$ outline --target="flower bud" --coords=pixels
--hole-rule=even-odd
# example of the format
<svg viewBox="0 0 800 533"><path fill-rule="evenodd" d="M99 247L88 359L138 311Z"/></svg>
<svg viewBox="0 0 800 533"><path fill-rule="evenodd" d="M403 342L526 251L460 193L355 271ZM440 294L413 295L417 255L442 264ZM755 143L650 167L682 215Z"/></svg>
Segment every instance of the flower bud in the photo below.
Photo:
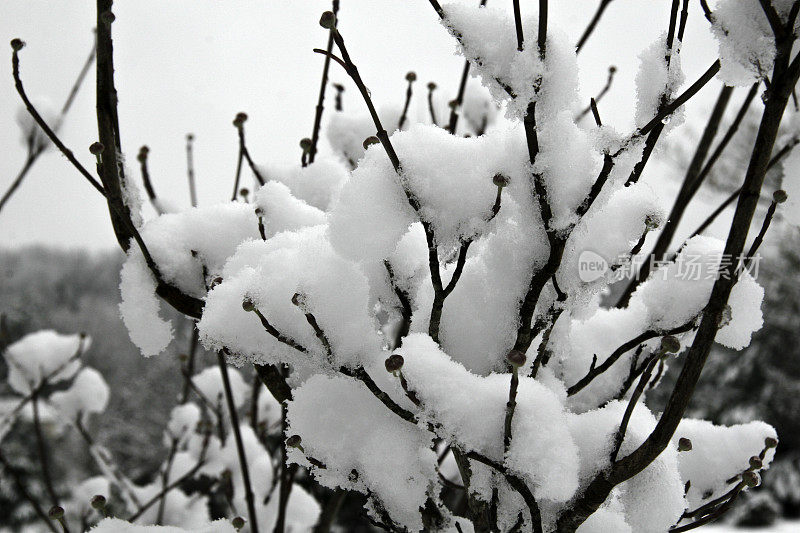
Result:
<svg viewBox="0 0 800 533"><path fill-rule="evenodd" d="M613 65L612 64L609 68L609 73L613 74L617 71L617 67Z"/></svg>
<svg viewBox="0 0 800 533"><path fill-rule="evenodd" d="M10 41L11 46L14 51L18 51L20 50L25 46L25 42L18 38L15 38Z"/></svg>
<svg viewBox="0 0 800 533"><path fill-rule="evenodd" d="M211 282L211 288L213 288L222 283L223 282L223 278L218 276L218 277L213 278Z"/></svg>
<svg viewBox="0 0 800 533"><path fill-rule="evenodd" d="M406 74L405 78L408 82L412 82L416 81L417 77L416 73L414 71L410 71Z"/></svg>
<svg viewBox="0 0 800 533"><path fill-rule="evenodd" d="M509 363L515 367L520 367L524 365L526 361L526 356L523 352L513 349L507 353L506 358Z"/></svg>
<svg viewBox="0 0 800 533"><path fill-rule="evenodd" d="M242 529L244 527L245 523L245 519L240 516L236 516L238 517L233 518L231 522L231 524L237 531Z"/></svg>
<svg viewBox="0 0 800 533"><path fill-rule="evenodd" d="M249 298L245 298L242 303L242 307L244 311L249 312L251 312L255 311L256 307L253 301Z"/></svg>
<svg viewBox="0 0 800 533"><path fill-rule="evenodd" d="M778 204L784 203L788 198L786 191L782 189L777 189L773 194L773 201Z"/></svg>
<svg viewBox="0 0 800 533"><path fill-rule="evenodd" d="M186 136L186 140L191 142L192 141L194 140L194 134L190 133L189 132Z"/></svg>
<svg viewBox="0 0 800 533"><path fill-rule="evenodd" d="M772 437L767 437L765 440L765 447L768 448L773 448L777 447L778 443L777 439L776 439Z"/></svg>
<svg viewBox="0 0 800 533"><path fill-rule="evenodd" d="M434 82L430 82L427 84L427 88L431 91L435 90L437 88L437 84Z"/></svg>
<svg viewBox="0 0 800 533"><path fill-rule="evenodd" d="M661 339L661 350L665 353L678 353L681 349L681 345L679 340L675 337L671 335L667 335Z"/></svg>
<svg viewBox="0 0 800 533"><path fill-rule="evenodd" d="M507 187L510 182L510 178L500 173L498 173L493 176L492 180L494 185L498 187Z"/></svg>
<svg viewBox="0 0 800 533"><path fill-rule="evenodd" d="M149 151L149 148L145 145L141 147L139 152L137 156L137 160L140 162L146 162Z"/></svg>
<svg viewBox="0 0 800 533"><path fill-rule="evenodd" d="M450 109L455 109L457 108L459 104L457 99L453 99L448 102L448 105Z"/></svg>
<svg viewBox="0 0 800 533"><path fill-rule="evenodd" d="M96 156L101 155L104 150L104 146L103 144L99 142L95 142L90 145L89 149L90 153Z"/></svg>
<svg viewBox="0 0 800 533"><path fill-rule="evenodd" d="M751 456L749 460L750 468L750 469L755 470L760 470L763 466L763 462L761 458L757 456Z"/></svg>
<svg viewBox="0 0 800 533"><path fill-rule="evenodd" d="M48 514L49 518L56 520L61 520L64 516L64 512L65 514L64 508L58 505L54 505L49 509Z"/></svg>
<svg viewBox="0 0 800 533"><path fill-rule="evenodd" d="M309 138L304 138L300 140L299 144L302 150L306 152L309 151L312 145L312 140Z"/></svg>
<svg viewBox="0 0 800 533"><path fill-rule="evenodd" d="M365 150L369 148L369 146L374 145L372 144L377 144L381 141L375 136L371 136L366 138L363 142L363 146Z"/></svg>
<svg viewBox="0 0 800 533"><path fill-rule="evenodd" d="M399 354L393 354L385 360L385 367L388 372L392 373L400 370L403 366L404 362L404 358Z"/></svg>
<svg viewBox="0 0 800 533"><path fill-rule="evenodd" d="M246 122L248 118L247 114L243 112L238 112L233 121L233 125L237 127L238 128L242 127L245 122Z"/></svg>
<svg viewBox="0 0 800 533"><path fill-rule="evenodd" d="M102 22L106 24L112 24L115 20L115 15L110 11L106 11L102 13L101 18Z"/></svg>
<svg viewBox="0 0 800 533"><path fill-rule="evenodd" d="M660 223L660 219L656 216L652 215L647 215L644 222L647 229L649 230L653 230L659 227Z"/></svg>
<svg viewBox="0 0 800 533"><path fill-rule="evenodd" d="M101 510L104 509L107 503L106 497L98 494L92 497L90 501L91 507L97 510Z"/></svg>
<svg viewBox="0 0 800 533"><path fill-rule="evenodd" d="M325 11L321 16L319 23L323 28L328 29L332 29L336 27L336 18L335 14L331 11Z"/></svg>
<svg viewBox="0 0 800 533"><path fill-rule="evenodd" d="M249 189L244 187L240 189L239 193L241 196L246 198L249 194Z"/></svg>
<svg viewBox="0 0 800 533"><path fill-rule="evenodd" d="M307 304L307 299L305 295L299 292L293 295L291 300L292 304L298 307L303 307Z"/></svg>
<svg viewBox="0 0 800 533"><path fill-rule="evenodd" d="M742 480L746 486L751 487L757 487L760 483L760 478L756 472L750 471L746 471L742 476Z"/></svg>
<svg viewBox="0 0 800 533"><path fill-rule="evenodd" d="M690 439L684 437L680 437L678 443L678 451L680 452L691 451L692 449L692 443Z"/></svg>
<svg viewBox="0 0 800 533"><path fill-rule="evenodd" d="M294 448L298 448L300 447L302 442L302 438L298 435L296 434L291 436L286 439L286 445L289 447Z"/></svg>

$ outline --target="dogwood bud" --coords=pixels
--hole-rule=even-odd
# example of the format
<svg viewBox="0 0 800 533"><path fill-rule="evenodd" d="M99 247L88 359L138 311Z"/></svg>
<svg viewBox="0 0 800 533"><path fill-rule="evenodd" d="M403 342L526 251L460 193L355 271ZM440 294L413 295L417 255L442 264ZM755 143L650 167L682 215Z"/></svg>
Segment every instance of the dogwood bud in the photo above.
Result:
<svg viewBox="0 0 800 533"><path fill-rule="evenodd" d="M520 367L524 365L526 361L526 355L521 351L513 349L506 354L506 359L512 366L516 367Z"/></svg>
<svg viewBox="0 0 800 533"><path fill-rule="evenodd" d="M683 437L681 437L678 442L678 451L680 452L691 451L692 449L692 443L690 439Z"/></svg>
<svg viewBox="0 0 800 533"><path fill-rule="evenodd" d="M336 18L335 14L331 11L325 11L321 16L319 23L323 28L328 29L332 29L336 27Z"/></svg>
<svg viewBox="0 0 800 533"><path fill-rule="evenodd" d="M304 152L306 152L310 150L312 145L312 140L309 138L304 138L300 140L299 145Z"/></svg>
<svg viewBox="0 0 800 533"><path fill-rule="evenodd" d="M245 525L245 521L243 517L239 516L236 517L231 520L231 524L237 531L242 529Z"/></svg>
<svg viewBox="0 0 800 533"><path fill-rule="evenodd" d="M302 438L298 435L296 434L291 436L286 439L286 445L289 447L294 448L298 448L300 447L302 442Z"/></svg>
<svg viewBox="0 0 800 533"><path fill-rule="evenodd" d="M773 199L777 204L784 203L788 198L788 196L785 190L781 189L777 189L773 194Z"/></svg>
<svg viewBox="0 0 800 533"><path fill-rule="evenodd" d="M20 50L25 46L25 42L18 38L15 38L10 41L11 46L14 51L18 51Z"/></svg>
<svg viewBox="0 0 800 533"><path fill-rule="evenodd" d="M104 509L107 503L106 497L100 494L93 496L90 502L91 507L97 510L101 510Z"/></svg>
<svg viewBox="0 0 800 533"><path fill-rule="evenodd" d="M377 144L381 141L375 136L371 136L366 138L363 142L363 147L366 151L370 145Z"/></svg>
<svg viewBox="0 0 800 533"><path fill-rule="evenodd" d="M765 447L768 448L773 448L777 447L778 443L777 439L776 439L772 437L767 437L765 440Z"/></svg>
<svg viewBox="0 0 800 533"><path fill-rule="evenodd" d="M680 351L681 347L680 341L675 337L671 335L667 335L661 339L661 350L666 353L676 353Z"/></svg>
<svg viewBox="0 0 800 533"><path fill-rule="evenodd" d="M388 372L392 373L400 370L403 366L404 362L404 358L399 354L393 354L385 360L385 367Z"/></svg>
<svg viewBox="0 0 800 533"><path fill-rule="evenodd" d="M498 173L493 176L492 180L494 185L498 187L506 187L510 183L510 179L508 176Z"/></svg>
<svg viewBox="0 0 800 533"><path fill-rule="evenodd" d="M416 73L413 71L409 71L406 75L405 79L410 82L412 82L416 81L417 77Z"/></svg>
<svg viewBox="0 0 800 533"><path fill-rule="evenodd" d="M99 142L95 142L90 145L89 150L91 154L97 156L101 155L104 150L104 145Z"/></svg>
<svg viewBox="0 0 800 533"><path fill-rule="evenodd" d="M252 312L255 311L256 307L254 303L251 299L247 298L245 298L242 303L242 307L244 311L248 312Z"/></svg>
<svg viewBox="0 0 800 533"><path fill-rule="evenodd" d="M760 478L756 472L750 471L746 471L742 476L742 481L749 487L754 487L758 486L760 482Z"/></svg>
<svg viewBox="0 0 800 533"><path fill-rule="evenodd" d="M763 466L763 462L761 458L757 456L751 456L749 460L750 468L750 469L755 470L760 470Z"/></svg>
<svg viewBox="0 0 800 533"><path fill-rule="evenodd" d="M59 520L63 518L65 513L64 508L58 505L54 505L49 509L48 514L49 518L55 520Z"/></svg>

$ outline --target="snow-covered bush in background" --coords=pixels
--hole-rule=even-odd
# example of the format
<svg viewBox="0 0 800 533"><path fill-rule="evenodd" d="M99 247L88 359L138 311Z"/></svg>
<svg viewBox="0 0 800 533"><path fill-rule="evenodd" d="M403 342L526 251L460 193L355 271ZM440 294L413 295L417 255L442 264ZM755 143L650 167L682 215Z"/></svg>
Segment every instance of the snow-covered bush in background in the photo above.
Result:
<svg viewBox="0 0 800 533"><path fill-rule="evenodd" d="M670 28L640 55L634 132L624 135L603 124L585 125L575 119L581 106L575 46L562 32L547 28L546 19L512 17L503 8L431 3L493 100L480 95L452 101L453 116L464 113L461 129L437 126L432 98L430 121L377 113L329 12L320 19L370 110L369 117L335 112L326 129L335 155L314 160L316 146L304 140L303 167L250 167L261 183L252 203L237 201L161 215L136 228L146 246L131 245L122 274L120 310L133 340L147 357L166 349L174 328L159 316L159 295L172 303L198 303L193 315L202 345L220 355L220 365L186 378L201 402L176 407L164 437L171 450L158 479L142 487L107 472L134 520L200 530L209 522L210 494L164 490L172 480L196 477L225 492L230 508L250 517L245 531L311 530L322 509L293 479L300 467L327 489L361 493L369 521L392 531L462 531L655 532L698 525L754 485L773 459L778 435L763 422L726 427L681 417L712 342L742 349L762 324L760 308L764 292L753 276L724 261L744 223L748 228L755 206L741 200L728 242L695 235L635 289L625 307L610 308L601 303L621 268L629 266L650 232L669 222L652 188L639 178L659 135L681 120L683 22L674 3ZM766 109L781 116L787 102L785 62L786 45L772 37L773 27L755 1L724 1L708 17L720 44L720 58L699 87L719 71L726 84L760 78L775 69ZM236 413L247 401L248 387L238 372L226 369L225 362L253 366L274 398L267 419L280 422L280 457L273 458L258 434L260 423L238 424ZM53 406L71 420L102 409L107 394L96 374L84 369L75 379L92 399L72 390L52 394ZM685 351L687 377L677 387L663 416L650 411L643 395ZM782 22L798 13L782 0L769 13ZM757 145L748 187L764 179ZM586 254L607 268L587 279ZM98 531L127 527L105 520ZM243 144L245 115L235 120ZM251 406L262 406L254 389L250 391ZM466 504L451 503L454 490ZM19 374L39 375L36 365Z"/></svg>

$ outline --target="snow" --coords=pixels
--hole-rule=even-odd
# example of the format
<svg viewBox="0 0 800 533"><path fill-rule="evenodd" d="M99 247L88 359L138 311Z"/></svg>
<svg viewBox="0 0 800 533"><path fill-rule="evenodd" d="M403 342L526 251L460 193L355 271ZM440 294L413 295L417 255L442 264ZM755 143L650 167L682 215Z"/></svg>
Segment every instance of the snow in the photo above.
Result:
<svg viewBox="0 0 800 533"><path fill-rule="evenodd" d="M209 292L203 317L198 324L202 342L208 347L227 347L240 357L253 362L268 362L283 361L300 365L354 366L382 347L369 306L369 290L366 278L357 265L336 255L326 237L324 225L283 233L264 242L251 242L240 248L223 270L223 282ZM295 351L268 334L255 313L248 313L242 309L242 301L248 297L275 328L312 352L313 357ZM330 342L334 353L330 361L314 330L306 320L305 313L311 313ZM291 303L295 294L302 294L303 306Z"/></svg>
<svg viewBox="0 0 800 533"><path fill-rule="evenodd" d="M305 167L294 165L285 166L273 165L267 165L262 168L262 174L269 180L275 180L287 186L293 196L322 211L327 211L334 201L343 182L347 179L348 170L338 159L317 155L314 162ZM364 141L363 137L358 143L359 145Z"/></svg>
<svg viewBox="0 0 800 533"><path fill-rule="evenodd" d="M16 115L16 121L20 129L21 134L20 139L22 145L35 151L42 149L46 149L51 146L51 142L24 106L20 106L17 110ZM48 98L35 98L34 106L44 121L56 134L60 128L62 118L56 106Z"/></svg>
<svg viewBox="0 0 800 533"><path fill-rule="evenodd" d="M108 498L110 495L110 483L104 476L96 476L87 479L72 488L71 498L70 496L71 504L65 505L65 510L69 513L76 516L80 516L90 511L91 507L90 503L93 497L97 495L102 495Z"/></svg>
<svg viewBox="0 0 800 533"><path fill-rule="evenodd" d="M338 154L353 169L366 153L363 144L365 139L376 134L374 122L370 116L365 114L357 115L341 112L334 112L330 116L326 131L327 138L334 152ZM396 130L402 111L399 107L385 107L377 111L383 126L390 135ZM317 165L318 159L314 163L309 166Z"/></svg>
<svg viewBox="0 0 800 533"><path fill-rule="evenodd" d="M637 127L641 128L657 115L662 99L671 100L685 79L681 67L679 50L681 45L676 39L669 55L669 67L666 61L667 54L666 39L668 34L664 33L640 54L640 67L636 77L636 87L637 95L635 121ZM678 110L671 115L669 125L670 129L683 122L682 111Z"/></svg>
<svg viewBox="0 0 800 533"><path fill-rule="evenodd" d="M132 342L139 348L143 355L147 357L159 354L165 350L173 338L173 327L170 321L164 319L159 316L160 306L160 301L156 294L157 283L147 266L143 257L136 249L131 248L120 274L120 289L121 301L119 306L120 314L127 329Z"/></svg>
<svg viewBox="0 0 800 533"><path fill-rule="evenodd" d="M268 239L278 233L326 223L326 217L324 212L293 196L288 187L278 182L270 181L257 190L254 204L261 210L263 223L265 228L265 235Z"/></svg>
<svg viewBox="0 0 800 533"><path fill-rule="evenodd" d="M311 467L313 475L319 483L330 488L340 487L361 492L377 499L395 521L413 531L422 531L422 524L418 509L424 506L430 489L437 485L436 456L431 449L432 435L419 427L404 421L388 410L360 383L351 378L316 375L294 391L294 397L288 406L289 434L301 435L303 451L296 448L289 448L289 461L307 466L311 466L305 456L312 457L326 465L326 469ZM358 476L350 476L354 469Z"/></svg>
<svg viewBox="0 0 800 533"><path fill-rule="evenodd" d="M224 406L223 413L227 410L224 387L220 368L217 366L211 366L198 373L191 378L195 388L208 400L214 405L218 404ZM241 375L236 369L228 368L227 372L231 387L233 400L234 405L238 408L242 406L249 395L249 387Z"/></svg>
<svg viewBox="0 0 800 533"><path fill-rule="evenodd" d="M88 349L92 339L81 334L65 335L52 330L42 330L29 334L7 347L3 355L8 365L8 383L13 390L23 395L27 394L41 383L43 379L47 379L50 384L70 379L80 369L80 362L76 358Z"/></svg>
<svg viewBox="0 0 800 533"><path fill-rule="evenodd" d="M402 370L410 386L422 403L425 414L437 428L437 434L449 442L454 442L467 451L477 451L496 461L503 460L503 425L508 394L509 374L493 374L487 377L474 375L444 354L426 334L412 334L407 337L398 352L406 359ZM521 475L535 486L534 494L538 498L556 501L567 501L578 488L577 449L566 429L566 416L558 396L545 386L527 377L521 377L517 398L517 405L512 427L512 442L503 462L513 471Z"/></svg>
<svg viewBox="0 0 800 533"><path fill-rule="evenodd" d="M81 419L91 413L103 413L108 403L110 390L101 374L93 368L85 367L78 373L70 387L66 390L52 393L49 399L50 403L62 414L67 418L71 420Z"/></svg>
<svg viewBox="0 0 800 533"><path fill-rule="evenodd" d="M105 518L95 527L90 530L93 533L203 533L235 533L236 531L228 520L221 519L210 523L199 524L186 529L180 527L162 526L150 526L131 524L123 520L115 518Z"/></svg>
<svg viewBox="0 0 800 533"><path fill-rule="evenodd" d="M748 469L750 457L759 455L765 447L766 437L777 438L775 430L764 422L753 422L726 427L718 426L703 420L683 419L675 433L675 442L680 438L689 438L692 443L692 450L678 453L680 473L684 483L691 480L691 486L687 496L689 507L693 509L708 501L706 496L710 493L712 499L721 495L733 486L725 481ZM766 469L774 457L775 450L771 448L767 450L763 463Z"/></svg>
<svg viewBox="0 0 800 533"><path fill-rule="evenodd" d="M768 75L772 70L776 53L774 37L767 18L757 0L720 0L713 10L712 32L719 44L719 54L721 65L719 77L725 84L733 86L746 86ZM786 1L774 2L779 12L784 11Z"/></svg>
<svg viewBox="0 0 800 533"><path fill-rule="evenodd" d="M728 302L731 312L731 320L717 332L715 341L725 346L737 350L743 349L749 345L753 333L761 328L764 322L761 307L764 297L764 288L760 286L748 272L744 272L732 289Z"/></svg>
<svg viewBox="0 0 800 533"><path fill-rule="evenodd" d="M172 411L166 428L166 432L170 439L174 438L184 442L194 431L201 418L201 410L196 404L188 402L175 407Z"/></svg>

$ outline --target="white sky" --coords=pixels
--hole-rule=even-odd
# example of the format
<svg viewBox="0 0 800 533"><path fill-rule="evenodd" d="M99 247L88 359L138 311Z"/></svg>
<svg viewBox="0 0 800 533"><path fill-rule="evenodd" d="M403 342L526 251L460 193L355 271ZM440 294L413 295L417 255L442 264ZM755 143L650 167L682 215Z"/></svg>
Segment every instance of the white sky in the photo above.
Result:
<svg viewBox="0 0 800 533"><path fill-rule="evenodd" d="M327 0L168 0L116 0L114 29L116 77L123 147L138 182L139 174L135 156L142 143L150 146L150 171L159 195L175 203L187 204L184 141L186 132L195 133L195 158L200 204L225 201L230 193L237 155L237 135L231 121L238 110L248 112L248 146L256 162L299 162L298 139L310 136L323 58L311 50L324 47L327 34L318 24L319 14L331 6ZM436 80L442 99L452 99L464 61L454 55L455 45L426 0L341 0L340 30L377 106L403 103L406 71L415 69L419 78L416 104L423 105L425 83ZM116 246L103 200L56 150L42 156L12 200L0 214L0 245L46 244L99 250ZM20 37L28 43L21 55L23 82L33 101L45 99L60 107L91 46L95 2L72 0L3 0L0 9L0 41ZM613 89L599 105L603 120L626 132L631 129L635 97L634 84L639 52L667 28L670 1L616 0L607 10L602 22L579 57L581 86L587 101L605 82L608 64L619 68ZM6 191L26 156L15 119L19 104L11 74L9 45L0 46L0 191ZM90 73L60 134L88 169L95 169L87 147L96 139L94 108L94 74ZM688 86L716 59L717 48L696 1L691 4L682 58ZM563 30L576 41L596 8L596 0L554 0L550 2L550 28ZM716 83L708 85L687 109L689 124L672 134L678 136L700 129L719 90ZM346 85L345 109L365 111L356 91L340 68L331 64L331 78ZM490 4L511 8L510 0L489 0ZM522 7L534 13L538 2L527 1ZM333 109L332 90L325 109ZM154 214L148 205L144 215Z"/></svg>

